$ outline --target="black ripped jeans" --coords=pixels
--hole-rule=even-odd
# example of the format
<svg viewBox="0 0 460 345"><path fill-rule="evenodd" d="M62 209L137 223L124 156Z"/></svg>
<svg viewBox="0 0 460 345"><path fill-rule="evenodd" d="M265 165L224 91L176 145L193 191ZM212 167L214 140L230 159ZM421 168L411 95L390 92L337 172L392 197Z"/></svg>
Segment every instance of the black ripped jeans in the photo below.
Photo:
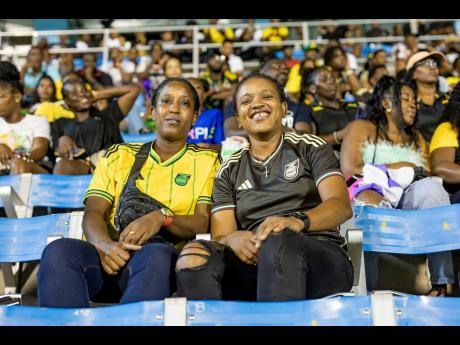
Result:
<svg viewBox="0 0 460 345"><path fill-rule="evenodd" d="M191 299L264 301L276 301L299 300L324 297L339 292L348 292L352 289L353 275L353 270L351 262L346 251L335 243L302 233L286 230L277 234L272 234L264 241L260 250L257 266L248 265L241 261L230 248L214 241L194 241L203 245L210 254L205 264L199 267L176 270L176 274L179 296Z"/></svg>

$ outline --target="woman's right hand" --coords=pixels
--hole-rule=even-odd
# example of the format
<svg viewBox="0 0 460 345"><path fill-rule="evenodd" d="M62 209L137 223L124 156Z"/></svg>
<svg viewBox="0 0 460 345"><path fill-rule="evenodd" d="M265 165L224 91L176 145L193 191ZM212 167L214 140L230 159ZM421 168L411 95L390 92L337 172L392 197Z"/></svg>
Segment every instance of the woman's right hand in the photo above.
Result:
<svg viewBox="0 0 460 345"><path fill-rule="evenodd" d="M247 264L252 265L256 265L257 261L258 253L258 249L255 247L256 241L255 235L250 231L235 231L228 235L227 236L227 243L228 245L238 257L242 261Z"/></svg>
<svg viewBox="0 0 460 345"><path fill-rule="evenodd" d="M11 149L5 144L0 144L0 162L5 165L13 158L13 153Z"/></svg>
<svg viewBox="0 0 460 345"><path fill-rule="evenodd" d="M78 148L77 147L74 141L71 137L65 135L60 137L58 142L57 153L60 157L65 158L69 158L71 155L74 149Z"/></svg>
<svg viewBox="0 0 460 345"><path fill-rule="evenodd" d="M120 269L124 267L127 262L130 258L130 254L128 253L128 249L134 249L126 247L124 244L115 241L111 241L97 247L97 250L100 257L102 266L105 272L111 275L116 275Z"/></svg>

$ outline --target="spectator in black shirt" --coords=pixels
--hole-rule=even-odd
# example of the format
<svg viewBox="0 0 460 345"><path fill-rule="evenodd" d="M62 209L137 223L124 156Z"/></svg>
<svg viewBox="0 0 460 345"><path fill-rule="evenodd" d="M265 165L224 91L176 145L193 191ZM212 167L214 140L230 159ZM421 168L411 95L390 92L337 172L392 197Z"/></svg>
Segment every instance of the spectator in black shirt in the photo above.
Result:
<svg viewBox="0 0 460 345"><path fill-rule="evenodd" d="M343 249L344 241L336 227L351 217L352 213L344 179L331 147L321 138L309 134L299 135L292 132L284 133L281 118L286 115L287 105L284 93L277 81L264 75L248 77L240 83L234 95L238 120L249 135L250 144L230 157L220 168L214 180L212 199L211 232L213 241L193 241L184 247L176 266L179 295L192 299L220 299L268 301L297 300L322 297L336 293L348 291L352 288L353 270L347 252Z"/></svg>
<svg viewBox="0 0 460 345"><path fill-rule="evenodd" d="M443 53L435 51L431 52L425 51L421 51L412 55L409 59L406 66L408 82L411 83L416 90L417 95L418 123L419 128L425 140L429 143L433 135L435 129L438 124L443 113L448 100L446 95L438 91L437 86L439 75L439 68L441 61L446 58Z"/></svg>
<svg viewBox="0 0 460 345"><path fill-rule="evenodd" d="M123 118L130 110L139 92L139 87L135 85L127 85L95 91L88 91L84 81L80 79L72 79L64 83L62 92L66 106L75 113L76 119L60 118L52 123L53 148L59 157L54 169L54 174L67 175L78 175L91 173L96 165L98 159L108 147L122 141L119 129L119 124ZM108 98L119 97L112 100L108 107L101 111L92 105L96 100Z"/></svg>
<svg viewBox="0 0 460 345"><path fill-rule="evenodd" d="M328 47L324 53L324 65L330 67L335 77L338 87L337 91L340 98L345 98L346 93L350 93L354 95L361 87L361 84L358 78L350 67L347 55L344 49L339 45L335 45L335 42L330 42L331 46Z"/></svg>
<svg viewBox="0 0 460 345"><path fill-rule="evenodd" d="M302 88L302 94L310 93L313 97L313 102L306 102L311 110L314 121L316 125L317 135L330 144L338 151L340 151L340 145L346 133L348 124L355 119L356 112L358 108L357 103L351 102L345 102L337 97L337 83L331 68L325 66L308 71L302 79L303 83Z"/></svg>
<svg viewBox="0 0 460 345"><path fill-rule="evenodd" d="M313 120L310 111L304 104L295 102L289 99L286 99L288 110L286 117L283 118L283 125L289 129L293 129L300 134L308 133L314 133ZM283 60L273 59L263 65L260 71L263 74L275 79L282 88L284 88L287 82L289 69ZM247 138L248 136L245 130L239 127L235 112L234 102L232 100L224 109L224 129L225 137L236 136L241 136Z"/></svg>

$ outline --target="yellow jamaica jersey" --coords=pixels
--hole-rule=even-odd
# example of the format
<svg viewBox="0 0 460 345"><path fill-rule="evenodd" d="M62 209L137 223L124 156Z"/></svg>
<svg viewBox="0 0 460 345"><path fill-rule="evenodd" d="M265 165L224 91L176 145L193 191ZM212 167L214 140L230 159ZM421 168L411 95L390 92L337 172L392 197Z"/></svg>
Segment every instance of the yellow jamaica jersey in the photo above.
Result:
<svg viewBox="0 0 460 345"><path fill-rule="evenodd" d="M202 148L193 144L186 144L178 153L166 161L161 163L160 158L152 147L150 153L141 170L140 175L136 181L137 188L142 192L158 200L179 215L189 215L194 214L196 204L204 203L211 204L211 195L214 177L220 165L220 158L218 153L214 150ZM115 212L122 189L125 184L135 160L135 156L142 146L142 143L112 145L98 162L94 174L84 198L84 203L89 196L97 196L106 200L112 205L106 220L110 235L114 241L118 238L114 225Z"/></svg>

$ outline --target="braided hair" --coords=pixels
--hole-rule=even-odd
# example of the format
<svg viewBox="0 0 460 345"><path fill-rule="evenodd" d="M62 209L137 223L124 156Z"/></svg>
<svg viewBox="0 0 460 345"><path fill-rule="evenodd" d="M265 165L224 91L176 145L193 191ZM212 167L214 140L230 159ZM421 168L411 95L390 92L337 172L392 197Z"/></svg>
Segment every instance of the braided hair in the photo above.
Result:
<svg viewBox="0 0 460 345"><path fill-rule="evenodd" d="M418 112L415 117L414 122L411 126L405 126L403 116L401 105L401 94L403 86L410 86L416 95L416 90L406 83L397 80L391 76L384 76L379 80L374 89L372 96L366 105L365 118L371 121L383 133L387 139L388 122L385 109L382 104L385 99L391 100L393 112L395 116L397 127L400 132L404 131L412 140L418 149L417 128Z"/></svg>

